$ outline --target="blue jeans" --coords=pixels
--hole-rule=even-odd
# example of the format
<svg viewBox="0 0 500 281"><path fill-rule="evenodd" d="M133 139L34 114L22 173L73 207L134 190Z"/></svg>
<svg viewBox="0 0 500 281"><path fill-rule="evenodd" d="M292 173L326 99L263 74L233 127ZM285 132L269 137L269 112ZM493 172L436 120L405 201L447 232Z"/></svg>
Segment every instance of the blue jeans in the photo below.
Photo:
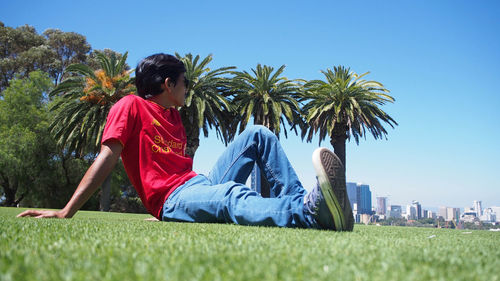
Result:
<svg viewBox="0 0 500 281"><path fill-rule="evenodd" d="M264 126L251 126L239 135L220 157L208 177L204 175L197 175L175 190L164 203L162 219L166 221L176 221L210 223L233 223L244 225L317 228L317 224L310 214L304 212L304 196L307 192L303 187L285 154L276 136ZM271 194L276 194L275 198L264 198L258 193L244 185L255 163L264 172L272 190Z"/></svg>

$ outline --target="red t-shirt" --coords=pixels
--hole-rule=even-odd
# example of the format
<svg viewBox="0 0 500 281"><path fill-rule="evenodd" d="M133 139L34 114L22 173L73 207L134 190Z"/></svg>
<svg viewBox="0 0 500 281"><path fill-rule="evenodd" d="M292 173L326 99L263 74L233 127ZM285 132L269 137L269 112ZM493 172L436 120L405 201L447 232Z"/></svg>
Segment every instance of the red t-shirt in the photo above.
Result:
<svg viewBox="0 0 500 281"><path fill-rule="evenodd" d="M123 147L121 156L128 176L149 213L159 219L164 202L175 189L196 175L192 170L193 159L185 155L186 143L186 134L178 111L173 108L167 109L157 104L134 95L130 95L123 98L112 107L108 115L102 139L102 143L112 139L119 140Z"/></svg>

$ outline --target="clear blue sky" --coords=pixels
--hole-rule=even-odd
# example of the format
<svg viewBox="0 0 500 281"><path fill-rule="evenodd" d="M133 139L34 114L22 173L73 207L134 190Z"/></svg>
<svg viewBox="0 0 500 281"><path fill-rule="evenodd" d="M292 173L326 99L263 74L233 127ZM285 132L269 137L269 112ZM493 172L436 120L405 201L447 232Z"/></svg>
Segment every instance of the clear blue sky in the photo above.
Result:
<svg viewBox="0 0 500 281"><path fill-rule="evenodd" d="M285 75L289 78L322 79L320 71L338 65L348 66L357 73L372 72L367 78L382 82L395 98L396 102L383 108L400 124L394 129L388 128L388 139L375 141L370 135L357 146L353 140L347 147L347 180L369 184L374 196L389 196L391 204L405 205L416 199L426 206L441 206L464 207L472 205L472 200L483 200L483 206L500 206L500 148L500 96L498 84L500 80L500 5L497 1L247 1L14 1L0 0L0 20L12 27L28 24L34 26L40 33L49 27L84 34L94 49L109 48L119 52L129 51L128 63L133 67L142 58L155 52L213 54L212 68L233 65L248 71L259 63L277 67L286 64ZM304 143L296 136L281 141L306 188L313 185L314 174L311 164L311 153L318 145L317 139L310 143ZM203 139L195 159L195 171L207 173L224 147L212 133L208 139ZM321 145L332 148L327 140Z"/></svg>

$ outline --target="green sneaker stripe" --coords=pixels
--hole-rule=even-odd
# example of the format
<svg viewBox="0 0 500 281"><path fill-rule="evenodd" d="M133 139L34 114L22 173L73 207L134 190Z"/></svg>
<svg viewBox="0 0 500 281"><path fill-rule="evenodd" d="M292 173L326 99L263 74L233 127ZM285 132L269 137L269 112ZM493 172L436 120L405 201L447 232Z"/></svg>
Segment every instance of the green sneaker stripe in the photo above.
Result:
<svg viewBox="0 0 500 281"><path fill-rule="evenodd" d="M333 217L335 226L337 231L340 231L345 229L345 219L340 205L330 186L329 182L325 183L321 184L320 185L321 189L327 205Z"/></svg>

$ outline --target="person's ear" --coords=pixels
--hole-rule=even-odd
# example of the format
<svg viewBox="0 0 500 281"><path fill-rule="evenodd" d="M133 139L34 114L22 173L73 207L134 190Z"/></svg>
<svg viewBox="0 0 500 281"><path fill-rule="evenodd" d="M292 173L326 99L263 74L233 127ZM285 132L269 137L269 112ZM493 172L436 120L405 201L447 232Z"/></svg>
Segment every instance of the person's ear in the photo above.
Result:
<svg viewBox="0 0 500 281"><path fill-rule="evenodd" d="M164 81L164 86L166 90L167 88L169 92L171 91L173 86L173 82L172 82L171 78L167 77Z"/></svg>

